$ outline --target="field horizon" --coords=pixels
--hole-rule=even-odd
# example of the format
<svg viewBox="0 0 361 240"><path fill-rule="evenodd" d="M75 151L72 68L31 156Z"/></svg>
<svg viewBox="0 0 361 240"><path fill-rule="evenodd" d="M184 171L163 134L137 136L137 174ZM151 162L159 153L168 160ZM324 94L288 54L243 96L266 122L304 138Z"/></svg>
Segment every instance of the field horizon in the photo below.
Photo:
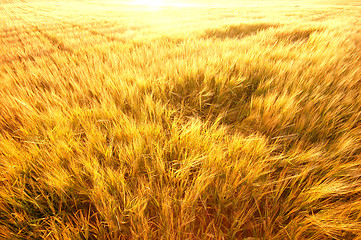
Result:
<svg viewBox="0 0 361 240"><path fill-rule="evenodd" d="M0 239L241 239L249 240L310 239L361 239L361 1L318 0L276 1L260 0L256 1L214 0L149 2L138 0L120 1L76 0L70 1L0 0Z"/></svg>

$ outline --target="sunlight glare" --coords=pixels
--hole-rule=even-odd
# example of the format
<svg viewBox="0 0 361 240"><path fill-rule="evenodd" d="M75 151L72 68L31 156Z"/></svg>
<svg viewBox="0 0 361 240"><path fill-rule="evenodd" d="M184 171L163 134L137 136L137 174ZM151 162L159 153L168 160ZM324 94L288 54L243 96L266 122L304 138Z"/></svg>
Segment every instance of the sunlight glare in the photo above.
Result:
<svg viewBox="0 0 361 240"><path fill-rule="evenodd" d="M164 0L135 0L134 4L137 5L141 5L155 7L159 7L163 5L164 4Z"/></svg>

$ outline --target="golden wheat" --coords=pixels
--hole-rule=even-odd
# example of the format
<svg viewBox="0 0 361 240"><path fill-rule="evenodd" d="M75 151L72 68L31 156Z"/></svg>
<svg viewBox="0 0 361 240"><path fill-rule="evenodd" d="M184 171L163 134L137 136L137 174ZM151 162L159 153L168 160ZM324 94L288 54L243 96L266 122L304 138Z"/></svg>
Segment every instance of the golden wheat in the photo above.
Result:
<svg viewBox="0 0 361 240"><path fill-rule="evenodd" d="M3 1L0 6L0 237L4 239L361 239L361 34L360 29L361 9L357 1L259 1L191 2L154 8L113 1Z"/></svg>

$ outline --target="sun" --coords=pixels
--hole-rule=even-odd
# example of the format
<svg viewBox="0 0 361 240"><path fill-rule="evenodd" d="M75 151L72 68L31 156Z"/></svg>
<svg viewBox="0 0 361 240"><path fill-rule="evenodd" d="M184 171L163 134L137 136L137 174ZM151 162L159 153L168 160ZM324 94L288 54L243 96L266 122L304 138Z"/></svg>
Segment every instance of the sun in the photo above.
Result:
<svg viewBox="0 0 361 240"><path fill-rule="evenodd" d="M164 5L164 0L135 0L134 3L136 5L142 5L146 6L159 7Z"/></svg>

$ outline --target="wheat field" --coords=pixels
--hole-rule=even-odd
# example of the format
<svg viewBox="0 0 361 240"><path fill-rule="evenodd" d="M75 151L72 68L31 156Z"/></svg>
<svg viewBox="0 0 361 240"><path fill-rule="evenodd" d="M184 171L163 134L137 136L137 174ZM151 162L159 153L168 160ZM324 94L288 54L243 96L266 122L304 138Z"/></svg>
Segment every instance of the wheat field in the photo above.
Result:
<svg viewBox="0 0 361 240"><path fill-rule="evenodd" d="M66 1L0 0L0 239L245 239L249 240L314 239L361 239L361 1L315 0L201 1L163 1L163 5L145 5L138 2L81 0Z"/></svg>

